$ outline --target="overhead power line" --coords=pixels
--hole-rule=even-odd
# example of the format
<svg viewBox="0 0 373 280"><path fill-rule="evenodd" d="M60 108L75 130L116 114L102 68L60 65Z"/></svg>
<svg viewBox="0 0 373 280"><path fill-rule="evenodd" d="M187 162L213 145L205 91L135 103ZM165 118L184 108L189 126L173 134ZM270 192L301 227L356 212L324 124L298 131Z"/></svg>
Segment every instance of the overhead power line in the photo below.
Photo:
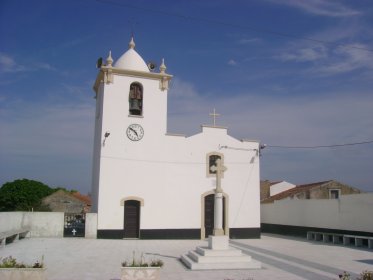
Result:
<svg viewBox="0 0 373 280"><path fill-rule="evenodd" d="M289 146L271 145L266 145L266 147L273 148L295 149L311 149L328 148L341 147L348 146L363 145L368 144L372 144L373 142L373 140L369 141L367 141L351 143L339 144L327 145L309 146Z"/></svg>
<svg viewBox="0 0 373 280"><path fill-rule="evenodd" d="M373 52L373 50L361 47L354 46L343 44L333 42L324 40L316 39L307 37L299 36L292 34L280 32L272 30L265 29L249 26L223 21L187 15L183 14L148 8L133 5L121 2L110 0L96 0L96 1L104 4L108 4L120 6L132 9L134 9L171 16L183 19L184 20L191 20L205 22L219 25L226 26L254 31L256 32L269 34L277 36L298 39L320 44L326 44L330 45L341 46L351 49L357 49L366 51Z"/></svg>

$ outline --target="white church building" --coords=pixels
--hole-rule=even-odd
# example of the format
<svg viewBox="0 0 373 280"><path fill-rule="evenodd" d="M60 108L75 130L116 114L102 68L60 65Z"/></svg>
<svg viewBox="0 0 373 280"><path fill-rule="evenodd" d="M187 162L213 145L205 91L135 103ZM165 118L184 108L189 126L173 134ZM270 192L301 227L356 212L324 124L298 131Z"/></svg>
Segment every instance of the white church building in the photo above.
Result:
<svg viewBox="0 0 373 280"><path fill-rule="evenodd" d="M98 212L97 238L182 239L204 239L212 234L214 219L214 196L216 177L211 168L219 157L226 169L221 180L223 192L223 233L231 238L260 238L260 212L259 141L239 140L227 134L227 128L215 125L203 125L200 133L190 136L170 133L167 129L167 97L169 85L172 75L166 73L166 67L163 60L158 72L149 67L135 50L135 44L132 38L128 50L114 63L110 53L105 63L101 65L94 86L96 97L95 132L94 139L92 187L93 207L92 212Z"/></svg>

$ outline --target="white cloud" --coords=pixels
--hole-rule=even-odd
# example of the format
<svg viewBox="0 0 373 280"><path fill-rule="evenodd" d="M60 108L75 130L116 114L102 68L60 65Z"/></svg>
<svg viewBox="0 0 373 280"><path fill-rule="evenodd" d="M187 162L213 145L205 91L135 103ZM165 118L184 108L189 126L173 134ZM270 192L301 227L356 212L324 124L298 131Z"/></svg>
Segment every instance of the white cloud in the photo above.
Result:
<svg viewBox="0 0 373 280"><path fill-rule="evenodd" d="M308 145L333 144L363 140L373 139L373 131L368 127L373 127L373 113L371 109L373 105L373 97L368 94L360 94L356 92L348 94L328 94L322 95L318 94L319 98L315 98L311 95L290 99L274 98L265 98L250 95L240 96L235 99L221 100L224 105L225 111L221 112L226 120L226 124L230 126L233 133L241 137L257 138L269 144L278 145L293 145L297 146Z"/></svg>
<svg viewBox="0 0 373 280"><path fill-rule="evenodd" d="M199 128L199 124L212 123L208 113L214 108L222 115L218 119L218 123L228 126L233 136L240 138L256 138L268 143L283 145L311 145L328 144L373 139L373 110L373 97L370 93L348 92L323 92L304 94L292 99L282 98L278 96L268 97L262 96L248 92L243 92L234 96L228 95L212 94L202 95L195 91L193 95L187 98L171 97L169 104L170 131L177 129L177 132L189 134Z"/></svg>
<svg viewBox="0 0 373 280"><path fill-rule="evenodd" d="M359 43L352 44L347 44L332 48L327 48L323 46L301 47L301 45L295 46L294 44L280 54L274 56L275 59L288 62L305 63L312 63L308 66L305 66L304 71L305 73L317 76L328 76L351 72L356 70L369 71L373 70L373 53L368 50L369 46ZM364 78L363 74L360 78Z"/></svg>
<svg viewBox="0 0 373 280"><path fill-rule="evenodd" d="M34 103L21 100L6 104L1 111L1 118L0 122L1 130L1 149L6 155L51 156L59 156L63 157L67 156L88 155L91 153L91 146L86 144L93 142L89 139L93 134L93 105L88 103L78 103L80 104L54 102Z"/></svg>
<svg viewBox="0 0 373 280"><path fill-rule="evenodd" d="M244 39L240 39L238 42L239 44L246 45L259 42L262 40L259 38L242 38Z"/></svg>
<svg viewBox="0 0 373 280"><path fill-rule="evenodd" d="M362 69L366 69L373 70L373 53L363 49L367 49L367 46L360 44L352 44L339 47L332 52L332 57L321 66L316 68L315 71L321 73L330 75L349 72Z"/></svg>
<svg viewBox="0 0 373 280"><path fill-rule="evenodd" d="M304 48L294 51L295 52L286 52L275 57L283 61L289 61L304 62L315 61L320 59L327 58L327 55L326 48L322 46L316 46L312 47Z"/></svg>
<svg viewBox="0 0 373 280"><path fill-rule="evenodd" d="M168 98L168 131L174 133L184 133L189 135L198 131L202 119L203 121L203 110L208 110L202 96L201 96L196 88L192 83L176 78L174 78L171 85ZM184 117L189 116L186 118Z"/></svg>
<svg viewBox="0 0 373 280"><path fill-rule="evenodd" d="M1 66L6 68L13 67L15 65L15 61L10 57L2 53L0 53L0 64Z"/></svg>
<svg viewBox="0 0 373 280"><path fill-rule="evenodd" d="M194 97L198 95L196 90L193 84L187 82L175 77L171 81L169 93L172 96L177 96L185 98Z"/></svg>
<svg viewBox="0 0 373 280"><path fill-rule="evenodd" d="M226 63L231 66L236 66L237 64L237 62L233 59L231 59Z"/></svg>
<svg viewBox="0 0 373 280"><path fill-rule="evenodd" d="M0 52L0 73L6 73L25 72L29 71L46 70L56 70L54 67L47 63L39 61L29 63L27 67L21 63L17 62L13 57L7 54L3 53Z"/></svg>
<svg viewBox="0 0 373 280"><path fill-rule="evenodd" d="M342 44L348 42L357 41L360 39L369 38L373 34L372 30L367 29L365 25L359 25L358 21L354 21L348 20L350 21L342 21L336 22L332 25L325 28L312 33L305 37L313 38L317 40L324 41L332 44L327 44L324 46L334 48L340 43ZM364 34L363 38L360 34ZM307 42L308 46L310 42Z"/></svg>
<svg viewBox="0 0 373 280"><path fill-rule="evenodd" d="M26 69L24 66L17 63L16 62L12 57L6 54L2 53L0 53L0 72L6 73L9 72L9 73L14 72L18 72L25 71Z"/></svg>
<svg viewBox="0 0 373 280"><path fill-rule="evenodd" d="M307 13L323 16L336 17L341 17L356 16L360 14L360 12L356 10L350 8L344 5L338 1L322 0L311 0L313 1L307 0L269 0L272 2L278 4L282 4L294 7L299 9Z"/></svg>
<svg viewBox="0 0 373 280"><path fill-rule="evenodd" d="M50 70L55 71L56 69L56 68L47 63L42 62L38 62L34 64L33 67L37 69L35 70L39 69L46 70Z"/></svg>

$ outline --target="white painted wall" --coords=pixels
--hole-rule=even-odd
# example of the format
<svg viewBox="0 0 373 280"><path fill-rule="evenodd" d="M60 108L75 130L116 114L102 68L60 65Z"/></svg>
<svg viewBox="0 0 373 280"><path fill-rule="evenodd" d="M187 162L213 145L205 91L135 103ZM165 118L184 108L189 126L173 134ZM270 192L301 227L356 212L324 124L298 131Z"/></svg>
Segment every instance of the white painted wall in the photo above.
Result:
<svg viewBox="0 0 373 280"><path fill-rule="evenodd" d="M272 196L285 191L293 188L297 186L295 185L285 181L282 181L282 182L275 184L274 183L271 187L270 185L270 196Z"/></svg>
<svg viewBox="0 0 373 280"><path fill-rule="evenodd" d="M101 83L99 87L99 92L96 96L96 105L95 124L93 152L92 178L92 206L91 211L97 214L98 196L98 187L100 171L100 161L101 151L102 139L101 135L104 135L106 131L102 132L102 123L103 97L103 86Z"/></svg>
<svg viewBox="0 0 373 280"><path fill-rule="evenodd" d="M261 223L298 226L336 229L345 230L356 231L373 232L373 222L372 218L373 208L373 193L363 193L359 194L345 195L338 199L330 199L290 200L280 200L273 203L261 205Z"/></svg>
<svg viewBox="0 0 373 280"><path fill-rule="evenodd" d="M225 145L250 149L258 149L258 142L241 142L227 135L225 129L203 127L203 133L187 138L171 136L167 136L154 148L146 149L144 145L142 149L135 147L127 150L127 154L106 152L106 147L102 150L100 184L99 209L98 229L123 229L124 209L120 204L121 200L129 196L135 196L144 199L144 205L141 210L141 229L190 228L201 228L201 223L201 194L213 190L215 178L206 176L206 154L213 151L224 153L224 164L228 168L222 180L222 188L229 196L229 226L237 228L244 227L260 227L259 198L259 159L254 151L218 150L219 145ZM138 143L127 143L127 146L140 144ZM148 151L144 155L142 151Z"/></svg>
<svg viewBox="0 0 373 280"><path fill-rule="evenodd" d="M64 229L64 212L0 212L0 232L4 232L13 230L17 230L21 228L30 228L31 232L31 237L53 237L62 238ZM85 229L86 238L96 238L97 232L97 213L87 213L86 216L86 231Z"/></svg>
<svg viewBox="0 0 373 280"><path fill-rule="evenodd" d="M0 232L15 230L24 227L31 228L31 237L63 237L64 221L64 213L58 212L0 212Z"/></svg>

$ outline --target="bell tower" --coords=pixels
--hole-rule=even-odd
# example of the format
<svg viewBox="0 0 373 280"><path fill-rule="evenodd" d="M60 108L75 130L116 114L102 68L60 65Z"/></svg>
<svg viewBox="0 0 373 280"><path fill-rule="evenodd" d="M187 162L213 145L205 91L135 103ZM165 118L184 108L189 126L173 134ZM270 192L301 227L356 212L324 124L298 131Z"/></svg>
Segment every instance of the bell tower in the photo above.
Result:
<svg viewBox="0 0 373 280"><path fill-rule="evenodd" d="M111 180L116 176L112 173L121 159L134 158L141 160L142 155L152 153L157 142L161 142L167 131L167 94L169 82L173 76L166 73L166 67L163 59L158 72L149 69L142 57L136 52L134 40L132 36L127 51L114 62L110 51L105 63L99 66L99 71L94 86L96 102L96 110L94 142L92 188L93 211L98 211L106 202L101 199L103 195L101 191L105 185L106 190L112 186ZM118 161L107 161L114 158Z"/></svg>

